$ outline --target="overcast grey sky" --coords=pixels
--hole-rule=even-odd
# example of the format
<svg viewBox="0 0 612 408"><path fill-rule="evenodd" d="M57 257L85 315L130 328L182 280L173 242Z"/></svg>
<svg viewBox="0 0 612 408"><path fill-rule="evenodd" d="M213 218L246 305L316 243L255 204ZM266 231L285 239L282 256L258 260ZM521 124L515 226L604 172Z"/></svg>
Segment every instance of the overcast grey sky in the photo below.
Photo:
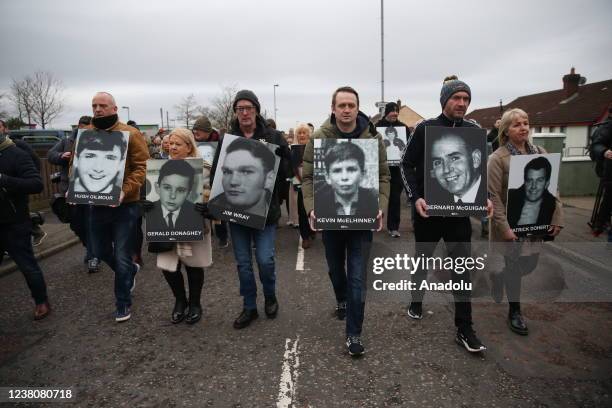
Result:
<svg viewBox="0 0 612 408"><path fill-rule="evenodd" d="M337 86L351 85L360 92L362 110L367 114L375 113L374 103L380 99L380 0L232 0L173 0L40 1L30 0L0 2L3 23L0 27L1 57L0 89L8 90L11 80L40 69L55 73L66 84L66 112L51 125L62 128L77 121L80 115L90 113L91 96L100 89L113 93L119 106L130 106L132 119L140 123L160 123L159 107L170 110L170 118L175 116L174 104L192 92L203 106L227 84L250 89L258 95L263 109L273 113L273 85L277 83L278 128L286 129L302 121L318 125L329 115L331 94ZM385 0L385 99L400 99L426 118L440 113L438 98L443 77L455 73L472 87L472 109L508 102L518 96L561 88L561 77L573 67L591 83L612 78L612 2L608 0L577 1L531 0L499 1ZM125 109L119 113L127 121Z"/></svg>

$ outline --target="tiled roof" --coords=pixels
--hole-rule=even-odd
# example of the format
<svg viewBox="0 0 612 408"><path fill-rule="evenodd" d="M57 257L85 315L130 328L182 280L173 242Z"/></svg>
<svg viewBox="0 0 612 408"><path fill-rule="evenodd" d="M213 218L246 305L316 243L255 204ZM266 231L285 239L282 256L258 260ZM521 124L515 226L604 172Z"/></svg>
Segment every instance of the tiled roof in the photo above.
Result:
<svg viewBox="0 0 612 408"><path fill-rule="evenodd" d="M504 106L504 110L517 107L528 112L530 124L535 126L552 125L592 124L600 120L607 112L608 108L612 102L612 79L579 86L577 93L567 98L563 89L524 96L519 97L508 104ZM499 106L478 109L468 114L467 118L476 120L483 128L491 128L496 119L500 116Z"/></svg>

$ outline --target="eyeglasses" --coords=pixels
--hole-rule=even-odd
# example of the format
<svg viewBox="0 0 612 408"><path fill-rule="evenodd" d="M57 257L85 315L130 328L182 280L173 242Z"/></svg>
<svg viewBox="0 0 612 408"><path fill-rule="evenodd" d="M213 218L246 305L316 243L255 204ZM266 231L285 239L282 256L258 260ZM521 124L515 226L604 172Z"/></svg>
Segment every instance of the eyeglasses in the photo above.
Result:
<svg viewBox="0 0 612 408"><path fill-rule="evenodd" d="M248 113L252 112L255 108L255 106L240 106L236 108L236 111L239 113L244 113L244 112Z"/></svg>

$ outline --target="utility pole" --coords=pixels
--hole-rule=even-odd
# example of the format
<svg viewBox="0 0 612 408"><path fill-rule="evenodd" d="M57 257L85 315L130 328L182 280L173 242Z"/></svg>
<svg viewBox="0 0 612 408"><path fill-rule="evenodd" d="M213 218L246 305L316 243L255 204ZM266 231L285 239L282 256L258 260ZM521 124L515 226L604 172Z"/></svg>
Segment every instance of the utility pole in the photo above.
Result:
<svg viewBox="0 0 612 408"><path fill-rule="evenodd" d="M385 102L384 89L384 0L381 0L381 102Z"/></svg>
<svg viewBox="0 0 612 408"><path fill-rule="evenodd" d="M167 110L166 111L166 124L168 129L170 129L169 122L169 114Z"/></svg>
<svg viewBox="0 0 612 408"><path fill-rule="evenodd" d="M164 124L163 115L163 108L160 107L160 112L161 122L161 126L159 127L163 128L163 122Z"/></svg>

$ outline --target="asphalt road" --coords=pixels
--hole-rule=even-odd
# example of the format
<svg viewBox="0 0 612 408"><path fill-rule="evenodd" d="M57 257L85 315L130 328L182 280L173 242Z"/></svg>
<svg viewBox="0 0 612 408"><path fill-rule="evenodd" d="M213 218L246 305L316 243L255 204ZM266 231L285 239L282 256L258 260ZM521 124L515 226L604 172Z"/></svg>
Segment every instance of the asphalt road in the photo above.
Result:
<svg viewBox="0 0 612 408"><path fill-rule="evenodd" d="M426 300L424 320L416 322L406 318L404 297L369 293L363 337L368 353L355 361L347 355L344 344L344 323L332 317L335 304L320 238L300 257L297 230L284 226L278 229L277 251L279 314L276 320L268 320L263 313L263 297L258 298L260 318L247 328L237 331L231 326L242 306L231 248L214 251L214 265L206 270L203 296L204 318L194 326L170 324L169 318L173 303L172 295L150 254L138 276L131 321L120 324L114 323L113 275L106 266L99 274L88 275L82 262L82 249L77 245L42 261L54 314L42 322L31 321L32 306L24 280L19 272L0 278L0 386L31 387L72 387L77 393L74 406L111 407L171 407L175 406L214 407L496 407L612 407L612 303L553 302L545 297L522 306L531 332L526 338L511 333L504 322L508 306L483 300L474 303L475 329L489 350L481 355L471 355L454 343L453 308L448 296L434 295ZM403 231L403 238L395 240L384 233L376 234L373 255L410 252L409 231ZM551 254L543 262L562 263L566 288L589 271Z"/></svg>

